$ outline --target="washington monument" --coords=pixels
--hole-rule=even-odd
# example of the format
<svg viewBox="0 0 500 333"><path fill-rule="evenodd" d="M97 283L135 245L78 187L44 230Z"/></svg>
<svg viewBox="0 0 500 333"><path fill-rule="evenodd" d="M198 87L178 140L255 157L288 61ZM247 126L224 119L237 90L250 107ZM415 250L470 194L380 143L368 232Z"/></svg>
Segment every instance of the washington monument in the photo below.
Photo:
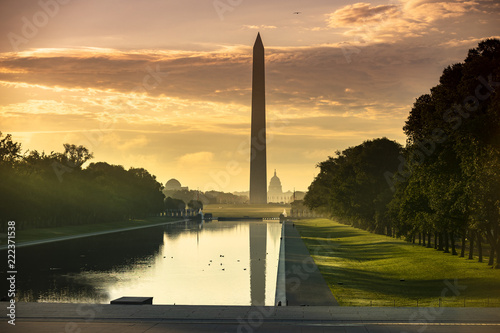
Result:
<svg viewBox="0 0 500 333"><path fill-rule="evenodd" d="M265 95L265 72L264 47L259 33L253 46L253 62L252 85L252 105L251 128L250 172L250 204L267 204L267 177L266 146L266 118Z"/></svg>

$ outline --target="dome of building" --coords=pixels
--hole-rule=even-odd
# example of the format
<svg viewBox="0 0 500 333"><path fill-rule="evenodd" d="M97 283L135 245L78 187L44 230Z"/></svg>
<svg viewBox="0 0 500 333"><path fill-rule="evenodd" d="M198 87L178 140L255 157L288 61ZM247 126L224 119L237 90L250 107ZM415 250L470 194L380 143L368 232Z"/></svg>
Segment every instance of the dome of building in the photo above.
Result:
<svg viewBox="0 0 500 333"><path fill-rule="evenodd" d="M165 185L165 190L180 190L181 188L181 184L178 180L171 178Z"/></svg>
<svg viewBox="0 0 500 333"><path fill-rule="evenodd" d="M274 176L271 178L269 186L269 192L273 194L282 194L282 187L280 179L278 178L276 174L276 169L274 172Z"/></svg>

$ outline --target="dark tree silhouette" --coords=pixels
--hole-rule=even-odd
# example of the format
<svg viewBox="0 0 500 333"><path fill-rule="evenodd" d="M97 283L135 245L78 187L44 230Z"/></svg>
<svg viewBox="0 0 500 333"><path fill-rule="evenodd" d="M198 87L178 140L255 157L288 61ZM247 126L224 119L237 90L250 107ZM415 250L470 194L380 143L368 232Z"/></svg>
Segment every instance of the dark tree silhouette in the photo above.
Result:
<svg viewBox="0 0 500 333"><path fill-rule="evenodd" d="M396 234L412 241L419 235L421 245L430 247L433 236L435 248L446 253L456 254L456 239L461 238L461 256L465 257L466 241L469 240L469 258L473 258L476 246L482 261L483 245L489 246L489 264L493 266L496 254L496 268L500 268L500 176L500 98L498 92L500 85L500 39L488 39L479 43L478 47L470 50L464 62L451 65L444 69L438 84L425 94L416 99L403 129L407 137L407 144L399 157L399 165L394 165L392 158L378 159L382 151L390 151L389 145L378 151L371 146L378 140L349 148L324 162L319 163L320 172L310 186L304 202L312 209L327 209L333 217L350 224L377 232L394 227ZM380 174L385 167L390 193L381 187ZM400 152L394 147L395 155Z"/></svg>

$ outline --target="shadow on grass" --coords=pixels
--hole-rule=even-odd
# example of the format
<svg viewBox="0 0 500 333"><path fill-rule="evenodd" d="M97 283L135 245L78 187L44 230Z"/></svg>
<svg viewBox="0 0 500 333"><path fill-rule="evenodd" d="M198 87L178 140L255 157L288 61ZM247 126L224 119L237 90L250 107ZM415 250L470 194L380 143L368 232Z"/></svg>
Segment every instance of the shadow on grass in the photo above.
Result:
<svg viewBox="0 0 500 333"><path fill-rule="evenodd" d="M364 243L358 244L338 242L338 239L332 238L315 239L313 238L304 237L303 239L311 254L316 255L325 256L333 258L339 258L361 262L366 261L385 259L392 258L403 255L407 252L404 246L401 242L388 240L386 241L377 241L373 243Z"/></svg>
<svg viewBox="0 0 500 333"><path fill-rule="evenodd" d="M332 286L336 294L353 293L360 291L391 297L420 298L434 298L445 297L466 296L475 290L474 286L481 285L484 287L484 281L480 279L466 279L460 280L455 284L454 279L443 279L415 280L410 277L405 277L403 282L400 278L387 277L383 273L369 272L363 270L346 268L334 268L322 265L319 268L328 284ZM482 295L478 295L474 292L475 296L488 297L489 293L482 293ZM492 281L489 283L491 288L495 288L496 284Z"/></svg>
<svg viewBox="0 0 500 333"><path fill-rule="evenodd" d="M298 229L309 251L330 288L335 295L344 295L348 298L361 300L368 299L404 299L408 300L419 299L436 300L443 297L454 298L458 297L475 299L500 298L500 276L483 264L454 257L439 253L433 249L429 249L389 237L374 234L348 226L339 225L327 220L316 223L312 222L298 225Z"/></svg>

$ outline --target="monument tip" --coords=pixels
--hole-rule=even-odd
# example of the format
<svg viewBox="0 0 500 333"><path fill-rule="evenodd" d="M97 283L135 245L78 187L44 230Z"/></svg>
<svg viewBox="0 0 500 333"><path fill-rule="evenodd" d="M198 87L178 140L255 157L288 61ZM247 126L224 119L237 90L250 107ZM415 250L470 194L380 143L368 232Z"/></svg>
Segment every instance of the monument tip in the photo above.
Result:
<svg viewBox="0 0 500 333"><path fill-rule="evenodd" d="M260 32L258 32L255 42L254 46L259 45L259 46L263 46L262 40L260 34Z"/></svg>

